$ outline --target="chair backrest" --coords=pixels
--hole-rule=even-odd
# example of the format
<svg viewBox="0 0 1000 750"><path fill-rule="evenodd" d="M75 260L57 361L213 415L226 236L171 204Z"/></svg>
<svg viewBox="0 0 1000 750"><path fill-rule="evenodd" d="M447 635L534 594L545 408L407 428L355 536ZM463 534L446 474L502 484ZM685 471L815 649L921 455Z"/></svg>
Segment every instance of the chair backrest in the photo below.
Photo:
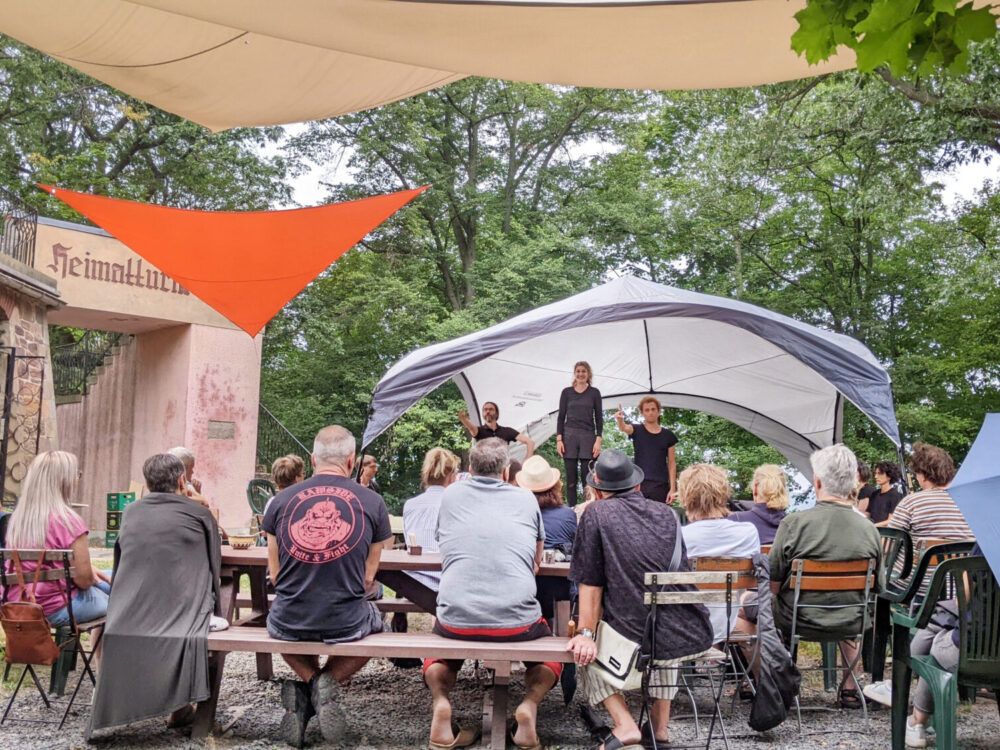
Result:
<svg viewBox="0 0 1000 750"><path fill-rule="evenodd" d="M67 594L71 589L72 579L75 574L74 553L72 550L45 550L45 563L53 563L54 567L44 569L38 572L38 581L63 581ZM18 549L0 548L0 586L2 586L1 601L7 601L10 586L18 585L18 580L14 570L13 553L16 552L21 563L30 562L37 564L44 550L32 549ZM35 579L36 571L33 566L30 570L24 570L23 575L26 586L30 587ZM72 597L66 597L69 603L67 609L71 625L76 626L72 610ZM22 593L21 601L29 601L28 597Z"/></svg>
<svg viewBox="0 0 1000 750"><path fill-rule="evenodd" d="M644 576L644 585L651 590L644 593L644 604L649 605L682 604L734 603L734 593L740 590L735 583L741 578L739 571L720 571L712 572L694 571L686 572L647 572ZM697 590L689 591L659 591L662 586L694 586Z"/></svg>
<svg viewBox="0 0 1000 750"><path fill-rule="evenodd" d="M761 544L761 554L766 556L770 554L773 544Z"/></svg>
<svg viewBox="0 0 1000 750"><path fill-rule="evenodd" d="M276 494L276 488L270 480L261 478L256 478L249 481L247 487L247 500L254 514L263 514L268 500Z"/></svg>
<svg viewBox="0 0 1000 750"><path fill-rule="evenodd" d="M913 554L913 542L908 532L904 530L885 527L879 527L878 531L881 539L883 551L883 563L886 574L886 588L902 590L906 586L899 581L906 581L912 572Z"/></svg>
<svg viewBox="0 0 1000 750"><path fill-rule="evenodd" d="M862 591L867 595L873 588L876 566L876 559L872 558L843 561L816 561L804 559L792 560L789 587L797 591Z"/></svg>
<svg viewBox="0 0 1000 750"><path fill-rule="evenodd" d="M728 557L699 557L688 559L692 571L703 572L730 572L736 575L734 579L716 583L703 583L695 584L700 590L708 590L727 589L727 585L734 589L741 589L756 588L757 583L752 560L748 558Z"/></svg>

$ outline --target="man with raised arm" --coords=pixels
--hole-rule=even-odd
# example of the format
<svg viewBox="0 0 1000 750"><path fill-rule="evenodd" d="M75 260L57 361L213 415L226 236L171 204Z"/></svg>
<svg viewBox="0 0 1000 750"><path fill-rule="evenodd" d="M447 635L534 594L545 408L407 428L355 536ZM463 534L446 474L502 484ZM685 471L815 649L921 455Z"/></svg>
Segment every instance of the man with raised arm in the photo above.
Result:
<svg viewBox="0 0 1000 750"><path fill-rule="evenodd" d="M459 420L476 442L491 438L498 438L509 444L516 441L526 445L526 457L532 456L535 448L535 443L528 435L518 432L515 428L498 425L499 411L498 406L493 402L485 402L482 409L483 425L474 425L465 410L460 410L458 414Z"/></svg>

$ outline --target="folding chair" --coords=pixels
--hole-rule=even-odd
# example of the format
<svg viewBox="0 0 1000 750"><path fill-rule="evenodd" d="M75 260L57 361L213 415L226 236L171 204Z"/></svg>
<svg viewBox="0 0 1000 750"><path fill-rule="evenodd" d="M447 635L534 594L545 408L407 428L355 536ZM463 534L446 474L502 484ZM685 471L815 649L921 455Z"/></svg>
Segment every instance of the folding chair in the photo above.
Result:
<svg viewBox="0 0 1000 750"><path fill-rule="evenodd" d="M692 571L705 572L732 572L737 576L732 584L737 600L734 607L739 608L743 593L748 589L756 591L757 583L752 560L748 558L730 557L702 557L688 559ZM758 641L756 634L736 633L729 631L723 645L730 659L738 687L745 680L755 693L754 684L749 672L749 667L756 661L758 654ZM726 590L726 584L718 583L695 584L699 590ZM734 691L730 714L731 714L739 694L738 689ZM743 648L751 650L752 654L748 664ZM695 720L697 725L697 714L695 710ZM727 608L727 616L732 613Z"/></svg>
<svg viewBox="0 0 1000 750"><path fill-rule="evenodd" d="M860 682L854 670L861 658L863 637L870 624L869 599L874 587L876 568L876 558L845 561L834 561L826 562L798 559L792 560L789 587L793 592L793 608L789 635L792 660L797 663L798 644L803 639L798 632L800 610L822 610L831 611L845 609L857 609L856 627L846 628L843 632L831 633L829 637L818 641L823 644L853 641L858 647L857 655L845 666L860 690ZM853 592L863 592L859 603L817 604L802 604L801 597L802 592ZM801 733L801 704L796 695L796 711L799 728ZM866 727L868 726L868 715L866 703L862 697L861 703ZM838 683L838 695L846 681L845 677ZM831 669L838 670L835 658ZM841 646L841 654L847 663L847 658Z"/></svg>
<svg viewBox="0 0 1000 750"><path fill-rule="evenodd" d="M656 659L655 637L650 637L643 645L645 666L642 683L642 706L639 720L651 719L652 701L650 687L674 687L689 690L686 678L690 676L707 677L713 704L713 714L704 745L709 750L717 722L727 750L729 745L720 705L729 658L727 654L712 647L703 653L667 661ZM657 633L657 611L659 607L675 605L721 603L726 605L728 618L733 606L733 594L739 591L737 583L741 577L736 571L698 572L647 572L644 577L645 592L644 601L650 608L649 634ZM718 588L690 591L662 590L664 586L689 586L706 587L711 585ZM674 683L662 681L673 669L677 669L678 681ZM670 741L669 748L701 747L701 744L680 744ZM652 745L655 750L658 746L654 735Z"/></svg>
<svg viewBox="0 0 1000 750"><path fill-rule="evenodd" d="M54 671L69 657L75 659L78 655L83 663L83 667L57 728L62 728L75 700L85 675L89 676L93 686L97 684L91 665L92 656L99 646L103 631L102 627L105 621L104 617L84 623L78 623L73 613L72 596L67 596L67 606L70 633L69 638L57 644L61 652L59 660L51 667ZM44 553L45 561L57 561L62 564L55 568L39 570L37 581L63 581L68 595L71 590L72 579L75 573L73 550L22 550L0 549L0 583L2 587L2 601L6 602L10 586L18 581L7 570L9 561L13 561L13 553L17 552L19 560L39 564ZM25 665L0 721L0 725L6 722L26 675L30 675L47 708L51 708L54 701L49 699L31 663ZM81 633L97 631L90 653L83 648ZM38 723L57 723L53 720L20 718L10 720ZM36 572L32 570L29 574L33 580Z"/></svg>

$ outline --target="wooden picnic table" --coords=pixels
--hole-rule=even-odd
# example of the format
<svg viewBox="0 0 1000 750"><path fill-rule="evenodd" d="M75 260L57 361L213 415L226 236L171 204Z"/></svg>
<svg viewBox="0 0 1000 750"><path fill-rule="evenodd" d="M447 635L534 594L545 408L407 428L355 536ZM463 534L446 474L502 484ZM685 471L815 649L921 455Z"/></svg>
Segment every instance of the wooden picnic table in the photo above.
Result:
<svg viewBox="0 0 1000 750"><path fill-rule="evenodd" d="M239 550L223 545L221 558L222 568L222 613L234 625L264 625L269 607L267 592L267 547L253 547ZM436 613L436 591L406 573L419 571L432 572L441 570L441 553L410 554L405 550L383 550L376 579L429 614ZM240 579L245 573L250 580L251 612L234 623L233 618ZM566 562L542 562L538 576L568 577L570 564ZM257 653L257 677L265 681L272 676L272 661L270 653ZM553 630L562 631L568 618L568 606L559 618L559 627Z"/></svg>

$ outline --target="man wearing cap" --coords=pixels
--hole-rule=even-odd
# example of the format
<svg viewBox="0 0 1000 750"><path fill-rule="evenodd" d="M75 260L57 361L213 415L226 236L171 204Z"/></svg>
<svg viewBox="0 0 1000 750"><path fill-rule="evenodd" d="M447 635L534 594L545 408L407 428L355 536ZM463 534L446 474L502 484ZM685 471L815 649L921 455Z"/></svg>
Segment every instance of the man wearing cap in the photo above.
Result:
<svg viewBox="0 0 1000 750"><path fill-rule="evenodd" d="M620 634L638 644L642 642L649 608L643 603L645 572L669 570L675 542L680 530L677 516L667 505L649 502L639 491L645 474L619 450L604 450L586 480L602 499L588 507L579 521L569 578L579 585L578 634L567 644L581 668L592 663L598 651L594 639L602 606L604 622ZM614 721L613 735L603 746L608 750L636 744L655 733L657 742L667 742L671 702L677 681L670 668L656 671L649 691L654 700L651 725L637 726L621 693L604 680L600 669L593 667L580 670L583 690L591 705L603 704ZM713 634L707 609L699 605L670 605L658 611L654 653L658 663L698 654L712 647ZM681 560L678 571L690 570L681 541Z"/></svg>
<svg viewBox="0 0 1000 750"><path fill-rule="evenodd" d="M483 425L476 425L472 423L466 411L462 410L457 413L460 421L476 442L491 438L498 438L509 444L516 441L525 444L527 458L534 454L535 443L528 435L518 432L515 428L498 425L499 411L498 406L493 402L485 402L482 409Z"/></svg>

